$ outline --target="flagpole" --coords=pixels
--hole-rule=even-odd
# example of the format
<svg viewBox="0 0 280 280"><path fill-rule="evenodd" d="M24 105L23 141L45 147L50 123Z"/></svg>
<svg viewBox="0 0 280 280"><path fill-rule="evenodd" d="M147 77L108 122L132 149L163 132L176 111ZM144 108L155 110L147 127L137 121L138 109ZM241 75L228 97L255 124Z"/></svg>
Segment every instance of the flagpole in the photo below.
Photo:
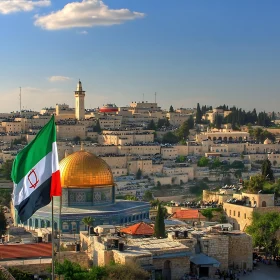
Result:
<svg viewBox="0 0 280 280"><path fill-rule="evenodd" d="M52 280L55 280L55 270L54 272L55 267L54 263L55 259L54 252L54 207L53 196L52 198L52 208L51 206L52 210L51 209L52 213Z"/></svg>

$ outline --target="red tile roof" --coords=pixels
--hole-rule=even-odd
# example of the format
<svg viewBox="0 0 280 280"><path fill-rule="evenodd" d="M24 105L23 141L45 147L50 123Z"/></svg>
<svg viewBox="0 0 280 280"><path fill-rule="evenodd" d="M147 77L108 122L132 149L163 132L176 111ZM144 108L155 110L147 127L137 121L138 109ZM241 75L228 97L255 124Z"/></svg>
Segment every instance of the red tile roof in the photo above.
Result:
<svg viewBox="0 0 280 280"><path fill-rule="evenodd" d="M180 219L192 219L190 220L197 219L205 219L205 217L196 209L187 209L185 210L178 210L171 215L171 218Z"/></svg>
<svg viewBox="0 0 280 280"><path fill-rule="evenodd" d="M141 222L134 225L121 229L120 232L133 235L152 235L154 234L154 230L153 227L143 222Z"/></svg>
<svg viewBox="0 0 280 280"><path fill-rule="evenodd" d="M32 244L10 244L0 245L0 259L7 259L26 258L51 257L52 255L52 244L50 243L36 243Z"/></svg>

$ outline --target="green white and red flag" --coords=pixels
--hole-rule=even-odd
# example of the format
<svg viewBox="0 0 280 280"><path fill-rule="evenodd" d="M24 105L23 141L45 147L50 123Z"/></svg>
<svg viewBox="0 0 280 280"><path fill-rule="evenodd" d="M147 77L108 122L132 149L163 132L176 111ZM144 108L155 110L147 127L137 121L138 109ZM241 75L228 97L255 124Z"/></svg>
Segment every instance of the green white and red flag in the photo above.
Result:
<svg viewBox="0 0 280 280"><path fill-rule="evenodd" d="M22 150L18 154L14 161L11 176L14 183L13 198L13 202L14 206L17 210L21 222L25 222L27 220L39 209L49 204L53 196L61 196L61 187L59 166L56 139L56 132L54 115L50 120L39 132L33 141Z"/></svg>

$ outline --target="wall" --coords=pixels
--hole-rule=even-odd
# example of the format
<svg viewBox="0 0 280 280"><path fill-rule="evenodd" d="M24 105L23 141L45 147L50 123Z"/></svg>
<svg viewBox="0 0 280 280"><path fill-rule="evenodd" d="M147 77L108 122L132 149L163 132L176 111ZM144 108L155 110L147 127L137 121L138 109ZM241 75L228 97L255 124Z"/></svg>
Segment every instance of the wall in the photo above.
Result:
<svg viewBox="0 0 280 280"><path fill-rule="evenodd" d="M246 234L242 234L240 235L229 235L229 261L228 265L237 268L248 269L252 269L253 265L252 261L253 261L252 255L253 249L252 241L252 237Z"/></svg>

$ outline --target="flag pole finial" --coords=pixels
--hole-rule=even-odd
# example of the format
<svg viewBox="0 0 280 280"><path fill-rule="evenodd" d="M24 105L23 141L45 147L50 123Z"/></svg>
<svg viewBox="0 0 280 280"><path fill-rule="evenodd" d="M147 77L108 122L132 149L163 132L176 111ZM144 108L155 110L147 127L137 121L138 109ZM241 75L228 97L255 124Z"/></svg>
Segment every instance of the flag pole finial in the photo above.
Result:
<svg viewBox="0 0 280 280"><path fill-rule="evenodd" d="M85 143L81 142L81 151L84 151L84 144Z"/></svg>

